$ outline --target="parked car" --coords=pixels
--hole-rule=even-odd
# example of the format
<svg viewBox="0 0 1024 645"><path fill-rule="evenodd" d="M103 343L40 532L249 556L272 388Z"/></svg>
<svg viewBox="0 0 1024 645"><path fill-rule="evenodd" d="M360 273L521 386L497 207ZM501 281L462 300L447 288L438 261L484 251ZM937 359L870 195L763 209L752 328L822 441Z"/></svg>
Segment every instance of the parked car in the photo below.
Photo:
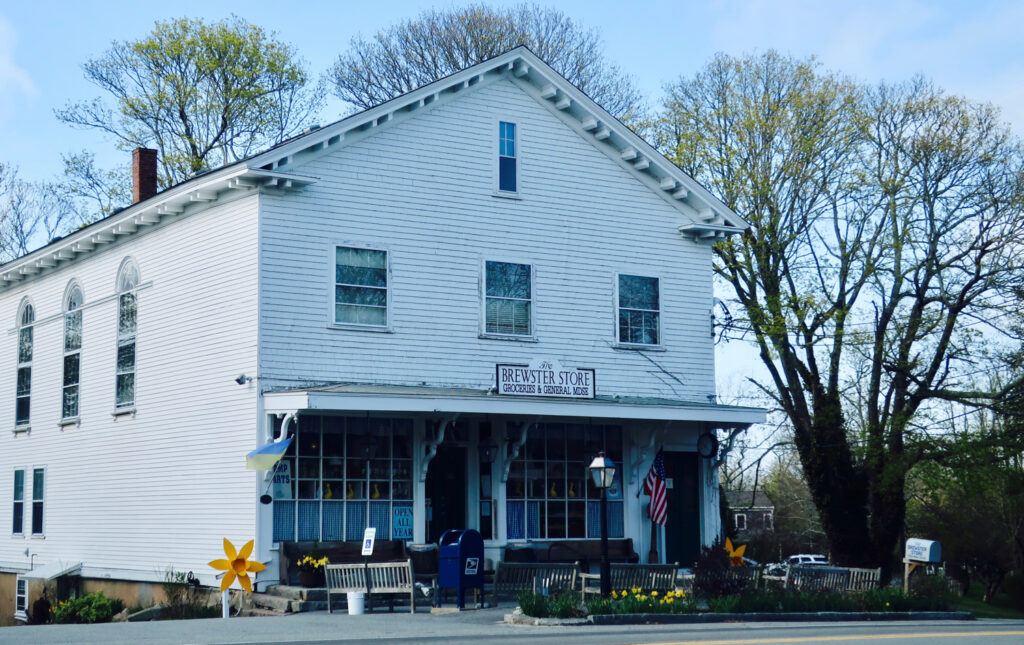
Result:
<svg viewBox="0 0 1024 645"><path fill-rule="evenodd" d="M786 557L786 564L792 566L828 566L828 560L825 555L817 554L797 554Z"/></svg>

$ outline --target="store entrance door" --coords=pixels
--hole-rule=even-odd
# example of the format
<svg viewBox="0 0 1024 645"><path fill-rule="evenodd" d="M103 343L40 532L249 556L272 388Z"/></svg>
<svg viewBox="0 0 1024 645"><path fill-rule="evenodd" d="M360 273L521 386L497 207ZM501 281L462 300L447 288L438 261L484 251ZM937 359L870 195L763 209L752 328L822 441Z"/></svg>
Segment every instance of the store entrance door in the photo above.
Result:
<svg viewBox="0 0 1024 645"><path fill-rule="evenodd" d="M426 533L428 542L437 542L444 531L450 529L463 529L467 527L467 451L465 447L441 444L438 448L436 455L430 462L425 486L427 525Z"/></svg>
<svg viewBox="0 0 1024 645"><path fill-rule="evenodd" d="M667 562L679 562L681 566L691 567L699 554L700 536L700 500L698 472L698 455L694 452L674 452L664 451L667 491L667 518L665 528L665 550Z"/></svg>

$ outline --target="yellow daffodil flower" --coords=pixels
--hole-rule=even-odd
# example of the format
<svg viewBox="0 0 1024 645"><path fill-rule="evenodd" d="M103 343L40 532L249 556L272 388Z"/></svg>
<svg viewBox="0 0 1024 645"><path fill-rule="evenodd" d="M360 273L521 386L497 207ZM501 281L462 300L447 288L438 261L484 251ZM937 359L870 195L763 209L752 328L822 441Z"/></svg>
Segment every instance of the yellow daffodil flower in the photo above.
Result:
<svg viewBox="0 0 1024 645"><path fill-rule="evenodd" d="M650 595L655 597L658 596L658 592L655 590L653 590Z"/></svg>
<svg viewBox="0 0 1024 645"><path fill-rule="evenodd" d="M224 538L224 552L228 559L219 559L209 562L209 566L219 570L226 571L221 584L220 591L224 591L228 589L237 577L242 587L248 592L252 592L252 585L248 573L263 571L267 567L261 563L248 559L252 552L255 540L251 540L244 545L241 551L237 551L233 545L228 539Z"/></svg>
<svg viewBox="0 0 1024 645"><path fill-rule="evenodd" d="M743 555L745 551L746 545L741 545L734 549L730 539L727 536L725 546L730 559L730 566L743 566L744 564Z"/></svg>

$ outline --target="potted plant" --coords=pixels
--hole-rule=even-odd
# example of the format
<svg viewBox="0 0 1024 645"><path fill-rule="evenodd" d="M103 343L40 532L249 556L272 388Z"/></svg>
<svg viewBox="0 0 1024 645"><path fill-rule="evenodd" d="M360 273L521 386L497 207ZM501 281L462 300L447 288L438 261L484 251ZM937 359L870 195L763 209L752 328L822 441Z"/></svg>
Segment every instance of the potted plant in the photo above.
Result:
<svg viewBox="0 0 1024 645"><path fill-rule="evenodd" d="M328 557L319 557L319 553L307 553L297 562L297 566L299 573L299 579L301 586L309 588L317 588L325 586L325 571L323 567L329 562Z"/></svg>

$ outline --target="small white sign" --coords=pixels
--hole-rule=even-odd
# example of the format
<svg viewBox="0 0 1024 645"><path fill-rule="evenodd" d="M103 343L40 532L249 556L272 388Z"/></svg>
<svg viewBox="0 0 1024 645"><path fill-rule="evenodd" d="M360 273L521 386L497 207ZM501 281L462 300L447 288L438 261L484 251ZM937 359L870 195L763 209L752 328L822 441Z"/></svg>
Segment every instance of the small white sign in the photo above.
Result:
<svg viewBox="0 0 1024 645"><path fill-rule="evenodd" d="M479 558L473 557L467 557L466 561L464 574L468 576L469 575L477 575L479 567Z"/></svg>
<svg viewBox="0 0 1024 645"><path fill-rule="evenodd" d="M371 556L373 552L376 532L376 528L365 528L363 539L361 556Z"/></svg>
<svg viewBox="0 0 1024 645"><path fill-rule="evenodd" d="M496 386L498 395L551 397L560 398L596 398L595 369L588 369L563 367L556 359L535 359L528 365L496 364Z"/></svg>

